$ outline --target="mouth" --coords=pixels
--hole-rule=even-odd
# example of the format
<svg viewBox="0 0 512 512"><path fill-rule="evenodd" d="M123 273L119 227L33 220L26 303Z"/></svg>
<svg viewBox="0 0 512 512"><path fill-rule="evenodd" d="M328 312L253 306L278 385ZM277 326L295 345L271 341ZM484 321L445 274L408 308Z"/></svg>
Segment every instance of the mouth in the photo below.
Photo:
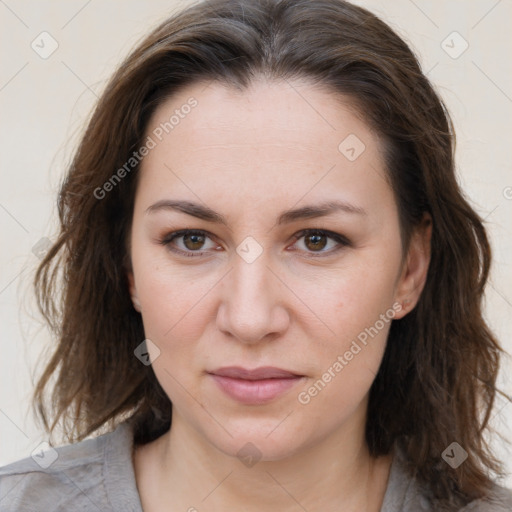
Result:
<svg viewBox="0 0 512 512"><path fill-rule="evenodd" d="M222 392L234 400L247 405L259 405L267 403L275 399L303 380L306 377L287 370L274 367L262 367L250 370L245 368L232 366L221 368L208 373L216 383Z"/></svg>

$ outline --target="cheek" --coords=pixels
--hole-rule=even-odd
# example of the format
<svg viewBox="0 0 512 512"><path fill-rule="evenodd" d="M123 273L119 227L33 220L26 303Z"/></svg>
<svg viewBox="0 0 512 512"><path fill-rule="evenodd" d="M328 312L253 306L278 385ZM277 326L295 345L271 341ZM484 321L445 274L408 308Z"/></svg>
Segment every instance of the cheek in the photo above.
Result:
<svg viewBox="0 0 512 512"><path fill-rule="evenodd" d="M399 268L399 262L392 265L386 262L385 257L365 258L361 257L359 261L347 266L335 274L329 274L316 279L316 293L310 296L313 301L312 306L332 329L337 334L344 338L348 335L355 336L360 331L374 324L378 318L392 307L394 301L396 276Z"/></svg>
<svg viewBox="0 0 512 512"><path fill-rule="evenodd" d="M156 268L141 277L145 280L140 288L139 296L142 306L142 316L146 334L149 338L154 337L156 342L167 345L175 340L185 343L194 339L201 331L204 318L208 314L206 310L208 302L207 297L208 287L203 285L177 278L164 273Z"/></svg>
<svg viewBox="0 0 512 512"><path fill-rule="evenodd" d="M151 339L153 337L156 343L163 342L174 334L176 330L181 329L191 322L190 317L196 316L201 309L200 304L201 297L205 292L206 283L187 269L174 265L169 265L169 257L164 248L145 238L135 226L132 238L132 250L131 255L137 295L142 307L142 316L146 336Z"/></svg>
<svg viewBox="0 0 512 512"><path fill-rule="evenodd" d="M355 265L345 272L340 272L337 279L318 283L317 293L311 306L330 329L324 329L324 336L319 336L309 350L314 352L310 366L315 372L319 383L313 389L306 389L306 400L315 401L320 407L331 402L340 406L355 405L368 391L377 373L383 356L390 327L395 314L393 307L395 275L398 271L398 265L381 264L378 257L371 262L362 258L361 264ZM321 394L322 398L317 399L315 393Z"/></svg>
<svg viewBox="0 0 512 512"><path fill-rule="evenodd" d="M142 317L145 335L149 339L158 347L159 355L152 364L157 379L174 405L186 403L189 398L183 387L188 390L196 390L195 378L203 369L197 356L198 343L204 336L204 331L208 316L206 309L207 303L204 290L174 276L170 277L156 268L149 268L142 276L143 284L141 288Z"/></svg>
<svg viewBox="0 0 512 512"><path fill-rule="evenodd" d="M303 409L302 413L311 418L322 416L324 420L333 425L343 423L364 401L376 376L381 363L392 318L379 319L379 315L361 315L358 319L341 317L336 326L341 334L334 339L324 341L316 347L316 359L311 353L311 358L316 360L314 367L316 373L299 392L297 400ZM342 326L351 326L345 330Z"/></svg>

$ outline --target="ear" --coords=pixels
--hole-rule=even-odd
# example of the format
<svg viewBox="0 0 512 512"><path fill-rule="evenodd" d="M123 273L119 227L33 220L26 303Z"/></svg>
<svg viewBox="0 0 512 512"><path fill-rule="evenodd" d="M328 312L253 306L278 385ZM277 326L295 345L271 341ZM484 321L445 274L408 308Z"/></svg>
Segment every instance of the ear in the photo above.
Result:
<svg viewBox="0 0 512 512"><path fill-rule="evenodd" d="M135 279L132 270L128 270L127 273L127 277L129 285L129 290L134 309L140 313L141 311L141 305L139 301L135 283Z"/></svg>
<svg viewBox="0 0 512 512"><path fill-rule="evenodd" d="M421 222L414 230L411 237L406 257L396 286L395 301L401 304L401 309L395 313L395 320L403 317L416 306L425 285L429 266L431 253L432 217L426 212Z"/></svg>

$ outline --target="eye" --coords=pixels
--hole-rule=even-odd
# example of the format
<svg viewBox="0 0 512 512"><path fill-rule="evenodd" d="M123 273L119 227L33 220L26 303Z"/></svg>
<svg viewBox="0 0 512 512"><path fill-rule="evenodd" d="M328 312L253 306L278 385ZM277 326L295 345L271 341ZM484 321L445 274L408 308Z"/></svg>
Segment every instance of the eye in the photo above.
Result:
<svg viewBox="0 0 512 512"><path fill-rule="evenodd" d="M343 248L351 245L351 242L343 235L329 231L317 229L308 229L295 234L296 246L298 241L303 240L302 242L298 244L303 246L305 251L310 253L314 256L320 256L329 255Z"/></svg>
<svg viewBox="0 0 512 512"><path fill-rule="evenodd" d="M218 250L218 246L210 237L207 231L186 229L167 234L163 239L159 240L159 243L165 246L172 252L189 257L197 257L202 256L207 252L213 250ZM329 231L318 229L306 229L294 235L295 245L302 245L297 243L303 239L302 244L303 248L299 248L299 250L304 250L314 257L319 256L327 256L343 248L351 245L351 242L343 235ZM209 244L206 242L210 240Z"/></svg>
<svg viewBox="0 0 512 512"><path fill-rule="evenodd" d="M191 257L203 255L205 252L218 247L209 237L207 232L200 230L182 230L168 234L159 242L170 250L176 253ZM210 239L210 244L205 243Z"/></svg>

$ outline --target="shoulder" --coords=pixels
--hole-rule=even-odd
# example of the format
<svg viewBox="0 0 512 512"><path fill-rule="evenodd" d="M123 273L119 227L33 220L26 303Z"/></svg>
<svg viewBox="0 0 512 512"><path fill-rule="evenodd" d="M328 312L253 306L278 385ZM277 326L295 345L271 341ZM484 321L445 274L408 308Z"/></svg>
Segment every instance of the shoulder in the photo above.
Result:
<svg viewBox="0 0 512 512"><path fill-rule="evenodd" d="M432 494L426 485L422 484L408 472L403 456L398 450L394 456L387 487L381 512L440 512L440 508L432 498ZM449 512L512 512L512 491L499 486L495 484L487 498L473 501L461 509L456 507Z"/></svg>
<svg viewBox="0 0 512 512"><path fill-rule="evenodd" d="M130 427L124 422L113 432L66 446L53 448L33 454L29 457L0 468L0 510L11 512L34 512L43 510L47 512L82 511L99 511L122 510L138 512L141 510L135 483L131 455L133 442Z"/></svg>
<svg viewBox="0 0 512 512"><path fill-rule="evenodd" d="M464 507L460 512L512 512L512 490L496 485L495 485L490 494L485 500L478 500L471 503Z"/></svg>

